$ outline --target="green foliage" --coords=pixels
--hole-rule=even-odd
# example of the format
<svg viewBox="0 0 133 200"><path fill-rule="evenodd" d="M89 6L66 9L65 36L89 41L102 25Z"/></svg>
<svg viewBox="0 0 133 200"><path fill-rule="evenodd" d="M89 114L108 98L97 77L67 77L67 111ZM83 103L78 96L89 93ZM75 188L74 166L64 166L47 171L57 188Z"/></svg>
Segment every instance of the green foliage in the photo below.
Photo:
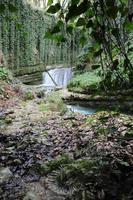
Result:
<svg viewBox="0 0 133 200"><path fill-rule="evenodd" d="M5 68L0 68L0 80L7 80L7 79L9 75L8 70Z"/></svg>
<svg viewBox="0 0 133 200"><path fill-rule="evenodd" d="M48 8L47 12L53 14L57 13L60 9L61 7L59 3L54 4L56 5L52 5Z"/></svg>
<svg viewBox="0 0 133 200"><path fill-rule="evenodd" d="M91 117L86 118L86 123L90 125L96 124L97 122L97 120L95 116L91 116Z"/></svg>
<svg viewBox="0 0 133 200"><path fill-rule="evenodd" d="M41 165L38 169L39 173L44 174L46 175L54 170L56 170L63 166L67 164L69 164L73 161L66 155L64 155L60 156L57 160L52 160L48 162L44 165Z"/></svg>
<svg viewBox="0 0 133 200"><path fill-rule="evenodd" d="M0 80L4 81L9 83L13 81L13 78L11 73L8 69L4 67L0 67Z"/></svg>
<svg viewBox="0 0 133 200"><path fill-rule="evenodd" d="M72 23L74 28L78 28L80 36L80 40L83 45L87 43L91 40L92 42L90 46L86 51L85 60L87 61L91 59L97 59L96 62L98 61L98 65L93 66L95 67L99 67L99 60L101 64L101 75L103 80L102 85L105 90L108 88L117 89L121 86L121 88L126 86L127 87L132 87L133 67L133 63L129 56L127 49L126 42L129 41L129 34L133 29L133 24L128 18L128 4L126 0L121 1L113 0L104 0L90 1L86 0L80 1L73 1L71 0L67 6L63 9L58 10L58 15L61 22L66 22L66 33L68 28ZM58 30L61 30L60 26ZM115 54L114 56L114 52L118 52Z"/></svg>
<svg viewBox="0 0 133 200"><path fill-rule="evenodd" d="M44 112L49 112L50 110L49 105L44 103L40 103L42 104L39 104L39 107L40 111L46 113Z"/></svg>
<svg viewBox="0 0 133 200"><path fill-rule="evenodd" d="M25 73L25 67L30 66L32 71L32 66L37 65L44 63L44 66L57 63L58 64L74 62L75 58L74 54L77 54L76 49L73 50L70 48L72 37L66 42L66 40L61 34L54 37L56 41L52 41L48 39L44 38L45 34L49 29L53 29L53 32L56 34L58 27L54 28L55 23L56 21L55 17L54 17L49 14L45 13L41 10L33 8L29 3L26 3L22 0L17 0L11 1L3 0L0 4L0 15L1 27L0 40L0 44L2 48L2 54L4 58L4 64L19 74L19 73L22 68L23 74ZM56 11L60 8L58 2L55 7L56 7ZM60 19L57 23L61 29L61 22ZM63 44L56 44L60 41L65 43ZM53 2L49 1L49 5ZM75 52L72 54L70 53ZM34 69L37 70L39 69Z"/></svg>
<svg viewBox="0 0 133 200"><path fill-rule="evenodd" d="M51 92L50 96L46 96L45 99L45 101L40 103L39 106L40 111L44 112L44 113L52 111L53 112L58 112L62 115L64 115L67 111L67 106L66 106L61 98L58 93L54 92L53 93Z"/></svg>
<svg viewBox="0 0 133 200"><path fill-rule="evenodd" d="M88 72L81 74L79 74L75 75L69 83L68 85L68 89L71 91L86 93L93 92L97 90L101 81L101 79L97 74L94 70L94 72L92 71L93 72Z"/></svg>
<svg viewBox="0 0 133 200"><path fill-rule="evenodd" d="M25 91L24 98L26 100L31 100L35 98L35 96L32 91L27 91L26 93Z"/></svg>
<svg viewBox="0 0 133 200"><path fill-rule="evenodd" d="M47 103L50 110L53 111L60 112L61 115L64 115L67 111L67 107L64 103L60 96L59 96L58 92L54 92L50 94L51 95L47 97L46 100Z"/></svg>

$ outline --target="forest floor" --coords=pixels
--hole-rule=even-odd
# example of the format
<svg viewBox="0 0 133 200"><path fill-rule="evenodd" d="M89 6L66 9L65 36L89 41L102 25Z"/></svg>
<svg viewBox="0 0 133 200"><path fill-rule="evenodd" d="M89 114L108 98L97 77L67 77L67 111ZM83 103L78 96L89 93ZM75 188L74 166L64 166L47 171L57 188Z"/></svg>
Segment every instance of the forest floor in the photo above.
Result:
<svg viewBox="0 0 133 200"><path fill-rule="evenodd" d="M60 156L66 154L73 159L78 159L80 150L84 151L89 144L91 148L95 147L95 152L105 152L105 154L109 156L113 155L111 159L112 165L120 164L125 171L126 180L131 177L131 167L133 163L133 140L129 137L132 135L133 125L133 116L121 114L102 112L88 116L87 115L75 114L73 115L69 114L62 116L57 111L53 112L41 110L40 106L43 100L36 97L35 99L26 101L20 101L12 107L6 109L1 112L0 143L0 199L4 200L8 199L13 200L19 200L23 199L26 200L30 199L41 200L45 200L65 199L64 193L59 192L47 182L47 178L39 173L37 170L38 167L46 163L50 160L56 159ZM86 151L84 157L88 156Z"/></svg>
<svg viewBox="0 0 133 200"><path fill-rule="evenodd" d="M97 176L95 171L96 167L88 169L86 171L90 170L91 178L87 179L87 190L92 192L93 196L91 199L107 200L116 199L114 200L129 199L133 199L133 191L132 187L133 183L133 116L115 112L100 112L90 115L75 114L66 112L65 114L61 113L57 105L48 108L46 104L45 97L39 98L28 93L29 100L21 98L21 94L12 88L13 87L6 86L6 94L1 97L0 104L0 189L0 199L3 200L59 200L73 199L72 194L61 190L57 186L55 178L54 183L50 181L49 174L64 165L59 166L55 164L49 166L48 163L62 158L62 156L67 155L73 162L77 161L86 160L90 161L95 159L100 167ZM82 165L77 174L83 173L83 177L85 169ZM84 184L85 181L79 181L86 187ZM78 200L82 200L82 197L77 197ZM77 175L74 175L74 181ZM76 166L75 171L77 170L77 164Z"/></svg>

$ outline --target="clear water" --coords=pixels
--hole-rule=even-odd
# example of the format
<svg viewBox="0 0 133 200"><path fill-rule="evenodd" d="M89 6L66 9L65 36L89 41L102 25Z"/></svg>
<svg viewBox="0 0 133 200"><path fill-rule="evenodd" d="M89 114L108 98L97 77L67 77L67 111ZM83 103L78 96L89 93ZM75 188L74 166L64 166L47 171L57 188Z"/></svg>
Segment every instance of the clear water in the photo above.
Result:
<svg viewBox="0 0 133 200"><path fill-rule="evenodd" d="M66 87L68 83L68 82L72 77L72 72L71 68L55 68L57 69L52 69L47 72L44 72L43 75L43 83L44 87L50 88L58 86L62 87Z"/></svg>
<svg viewBox="0 0 133 200"><path fill-rule="evenodd" d="M90 115L96 112L96 109L84 106L80 105L67 105L68 110L72 112L79 113L87 115Z"/></svg>

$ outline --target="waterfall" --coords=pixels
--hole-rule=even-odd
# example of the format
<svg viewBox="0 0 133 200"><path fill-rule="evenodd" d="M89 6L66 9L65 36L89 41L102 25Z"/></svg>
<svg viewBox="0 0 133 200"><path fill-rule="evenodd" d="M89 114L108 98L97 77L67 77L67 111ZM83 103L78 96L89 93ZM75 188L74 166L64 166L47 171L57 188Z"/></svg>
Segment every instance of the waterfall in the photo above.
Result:
<svg viewBox="0 0 133 200"><path fill-rule="evenodd" d="M52 69L47 72L44 72L43 75L43 85L47 87L53 87L57 86L66 87L68 82L71 78L72 76L72 72L71 68L55 68L57 69Z"/></svg>

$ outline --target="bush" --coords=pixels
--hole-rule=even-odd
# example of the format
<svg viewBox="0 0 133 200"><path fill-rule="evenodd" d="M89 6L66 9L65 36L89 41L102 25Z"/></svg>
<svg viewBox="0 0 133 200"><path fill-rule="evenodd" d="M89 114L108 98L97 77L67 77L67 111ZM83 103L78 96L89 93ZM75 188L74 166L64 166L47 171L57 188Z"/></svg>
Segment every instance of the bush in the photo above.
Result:
<svg viewBox="0 0 133 200"><path fill-rule="evenodd" d="M8 69L0 67L0 80L7 81L5 82L10 82L11 80L11 75L9 71L8 70Z"/></svg>
<svg viewBox="0 0 133 200"><path fill-rule="evenodd" d="M82 74L78 74L74 76L72 80L69 82L68 86L68 90L71 91L83 93L89 93L93 92L97 90L99 86L100 81L101 83L101 78L97 75L95 71L90 71L92 72L86 72Z"/></svg>

